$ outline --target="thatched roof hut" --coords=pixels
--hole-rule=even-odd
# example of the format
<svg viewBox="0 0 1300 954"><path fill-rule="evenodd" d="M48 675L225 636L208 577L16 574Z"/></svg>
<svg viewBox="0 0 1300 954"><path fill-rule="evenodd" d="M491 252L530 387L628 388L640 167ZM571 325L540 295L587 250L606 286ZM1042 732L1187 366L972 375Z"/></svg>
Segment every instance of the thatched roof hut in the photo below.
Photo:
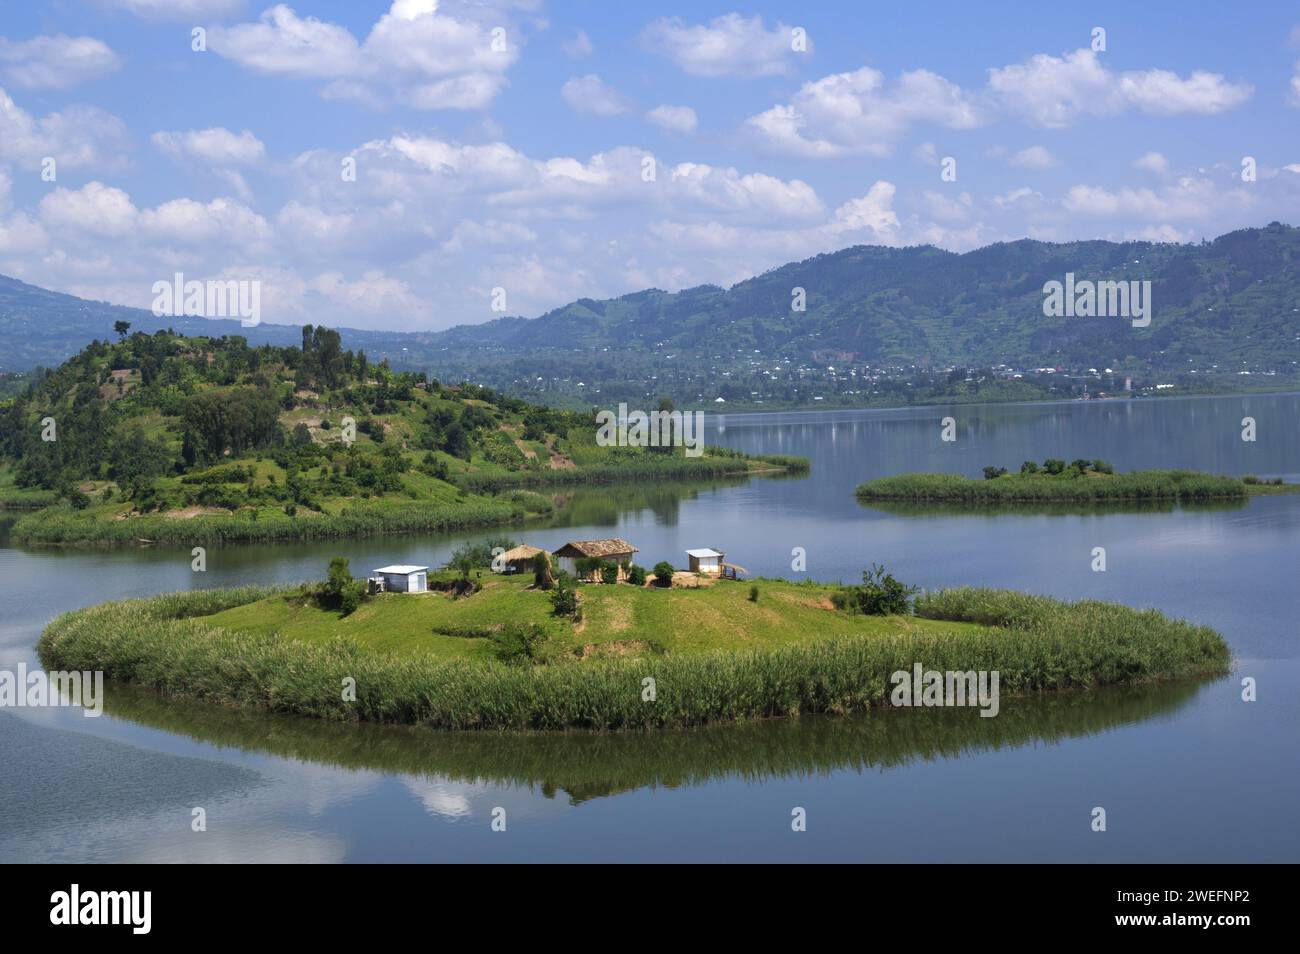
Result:
<svg viewBox="0 0 1300 954"><path fill-rule="evenodd" d="M545 552L540 548L525 544L521 544L504 552L501 556L502 563L507 568L506 572L520 572L533 570L535 556Z"/></svg>

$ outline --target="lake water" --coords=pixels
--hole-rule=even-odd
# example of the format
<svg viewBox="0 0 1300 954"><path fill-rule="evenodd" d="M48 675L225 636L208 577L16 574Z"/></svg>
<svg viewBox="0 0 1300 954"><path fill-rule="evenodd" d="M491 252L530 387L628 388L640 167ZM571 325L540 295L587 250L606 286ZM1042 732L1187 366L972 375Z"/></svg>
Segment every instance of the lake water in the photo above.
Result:
<svg viewBox="0 0 1300 954"><path fill-rule="evenodd" d="M1024 458L1103 458L1118 468L1176 467L1300 480L1300 395L1173 400L713 416L709 440L748 451L807 455L814 463L808 477L582 490L564 518L510 535L553 548L567 539L620 535L640 547L639 563L685 562L684 549L713 545L754 574L793 577L792 550L802 548L811 578L850 581L874 561L924 588L971 583L1150 606L1220 629L1237 657L1233 674L1222 679L1004 701L998 718L980 718L976 709L887 711L855 718L804 718L684 731L625 734L442 734L411 728L338 725L167 702L149 693L117 689L97 720L68 709L0 709L0 860L187 861L735 860L752 861L1300 861L1300 494L1219 507L969 514L861 507L852 489L868 477L913 470L978 472L987 464L1016 468ZM439 564L464 535L209 549L207 574L191 573L188 549L67 552L13 548L0 537L0 572L6 595L0 623L0 669L37 665L33 648L42 627L61 611L104 600L192 587L319 578L330 555L345 553L356 571L389 563ZM941 417L957 419L958 441L939 440ZM1092 550L1106 547L1107 572L1091 572ZM1258 702L1240 700L1244 677L1257 680ZM790 830L795 806L807 810L807 832ZM1257 441L1240 440L1245 416L1256 418ZM1107 832L1090 831L1091 811L1107 812ZM190 831L195 806L206 811L207 831ZM506 809L506 832L490 828L496 807Z"/></svg>

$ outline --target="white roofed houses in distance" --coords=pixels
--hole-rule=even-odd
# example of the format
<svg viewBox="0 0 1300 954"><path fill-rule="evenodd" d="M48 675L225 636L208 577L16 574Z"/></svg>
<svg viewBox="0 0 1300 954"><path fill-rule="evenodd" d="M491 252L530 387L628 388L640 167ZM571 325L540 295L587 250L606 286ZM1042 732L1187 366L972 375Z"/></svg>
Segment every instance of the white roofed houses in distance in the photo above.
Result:
<svg viewBox="0 0 1300 954"><path fill-rule="evenodd" d="M408 575L416 572L429 570L427 566L405 565L393 565L375 569L373 572L377 574L399 574Z"/></svg>

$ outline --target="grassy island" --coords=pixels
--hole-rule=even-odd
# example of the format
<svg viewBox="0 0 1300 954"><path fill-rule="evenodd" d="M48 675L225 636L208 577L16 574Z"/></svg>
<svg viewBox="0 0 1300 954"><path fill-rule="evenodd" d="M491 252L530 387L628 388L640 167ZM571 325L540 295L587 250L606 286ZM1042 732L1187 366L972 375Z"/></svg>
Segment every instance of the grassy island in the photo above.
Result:
<svg viewBox="0 0 1300 954"><path fill-rule="evenodd" d="M983 479L972 479L956 473L906 473L872 480L857 486L856 495L861 501L904 501L969 504L973 505L1036 502L1059 503L1153 502L1187 503L1240 500L1255 492L1277 492L1290 486L1278 482L1269 484L1184 470L1151 470L1117 473L1102 461L1077 460L1067 465L1065 461L1049 459L1041 466L1032 461L1024 463L1018 472L1009 472L1005 468L985 467Z"/></svg>
<svg viewBox="0 0 1300 954"><path fill-rule="evenodd" d="M346 615L324 598L319 585L196 591L102 604L62 615L43 632L38 649L47 668L103 670L109 680L217 703L338 720L404 723L447 729L615 729L695 725L757 717L852 712L889 704L890 675L919 663L929 670L999 670L1002 692L1013 694L1222 673L1229 664L1229 650L1217 632L1154 612L1093 601L1071 603L1007 591L961 588L911 596L911 589L879 589L869 576L853 587L761 579L749 582L675 579L672 586L623 582L579 585L567 591L574 601L561 613L567 582L545 591L527 574L509 576L481 573L434 593L371 595Z"/></svg>
<svg viewBox="0 0 1300 954"><path fill-rule="evenodd" d="M616 446L599 443L594 411L573 412L538 406L469 383L443 384L420 373L397 373L341 346L337 331L305 326L302 347L250 347L243 337L208 338L122 332L120 342L94 342L55 371L34 379L27 390L0 403L0 508L29 511L16 520L10 536L23 544L197 544L354 537L382 533L453 530L509 524L563 506L547 488L631 481L679 481L804 471L808 460L783 456L759 457L702 445L703 434L692 432L690 445ZM665 398L656 409L683 422Z"/></svg>

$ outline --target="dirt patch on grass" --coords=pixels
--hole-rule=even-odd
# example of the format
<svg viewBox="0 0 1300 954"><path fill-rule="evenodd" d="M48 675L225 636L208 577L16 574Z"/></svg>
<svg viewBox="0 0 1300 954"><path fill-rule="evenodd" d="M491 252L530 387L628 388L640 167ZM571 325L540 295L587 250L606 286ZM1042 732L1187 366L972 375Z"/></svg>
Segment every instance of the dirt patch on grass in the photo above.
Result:
<svg viewBox="0 0 1300 954"><path fill-rule="evenodd" d="M709 576L701 576L689 571L678 570L674 572L672 579L672 588L704 588L712 586L717 582L717 578Z"/></svg>
<svg viewBox="0 0 1300 954"><path fill-rule="evenodd" d="M186 520L207 515L228 515L230 511L220 508L195 505L181 509L164 512L165 519L172 520Z"/></svg>
<svg viewBox="0 0 1300 954"><path fill-rule="evenodd" d="M139 384L139 373L131 370L121 369L111 371L109 379L99 389L99 393L102 399L111 403L123 397Z"/></svg>
<svg viewBox="0 0 1300 954"><path fill-rule="evenodd" d="M576 469L576 465L572 459L556 450L553 445L550 439L546 439L545 446L549 455L549 467L553 470L569 470Z"/></svg>
<svg viewBox="0 0 1300 954"><path fill-rule="evenodd" d="M787 603L811 608L835 611L835 607L828 595L816 594L803 595L790 593L778 593L777 598ZM760 587L760 600L762 597L762 587Z"/></svg>
<svg viewBox="0 0 1300 954"><path fill-rule="evenodd" d="M602 627L609 632L624 632L631 626L632 608L626 601L616 599L607 601L602 606Z"/></svg>
<svg viewBox="0 0 1300 954"><path fill-rule="evenodd" d="M609 642L586 644L582 647L580 659L601 658L634 657L644 655L649 651L649 645L646 641L638 640L630 640L620 641L616 640Z"/></svg>

